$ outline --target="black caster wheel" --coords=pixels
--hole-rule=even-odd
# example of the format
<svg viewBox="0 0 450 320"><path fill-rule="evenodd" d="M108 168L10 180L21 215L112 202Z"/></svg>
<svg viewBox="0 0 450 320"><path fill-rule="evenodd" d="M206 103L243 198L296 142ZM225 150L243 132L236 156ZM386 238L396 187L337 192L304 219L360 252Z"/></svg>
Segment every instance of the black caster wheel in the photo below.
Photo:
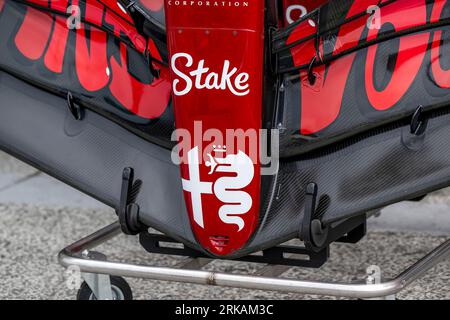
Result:
<svg viewBox="0 0 450 320"><path fill-rule="evenodd" d="M113 300L133 300L132 290L129 285L124 278L116 276L111 276L110 278L112 290L112 294ZM77 300L97 300L97 299L90 288L86 282L83 282L77 294Z"/></svg>

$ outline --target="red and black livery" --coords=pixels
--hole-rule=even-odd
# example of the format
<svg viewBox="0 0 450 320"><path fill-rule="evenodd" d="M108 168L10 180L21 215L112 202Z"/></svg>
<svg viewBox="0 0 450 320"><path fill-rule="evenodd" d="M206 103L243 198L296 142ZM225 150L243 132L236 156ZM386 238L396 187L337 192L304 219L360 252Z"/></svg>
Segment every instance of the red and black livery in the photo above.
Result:
<svg viewBox="0 0 450 320"><path fill-rule="evenodd" d="M450 2L445 0L347 0L343 1L261 0L212 1L180 0L113 1L103 0L0 0L0 147L116 209L123 207L123 168L133 168L135 184L130 187L134 196L126 201L139 205L139 226L155 228L202 254L224 258L238 258L271 248L293 238L302 238L311 252L325 250L329 243L364 225L367 212L400 201L416 198L450 185L450 40ZM258 152L255 158L246 146L231 151L226 141L217 142L214 149L208 149L214 140L194 140L181 165L172 163L172 149L177 142L176 128L193 134L199 121L203 130L214 129L225 136L228 130L278 130L280 138L278 171L263 175L264 166L259 159L259 145L266 143L257 136ZM68 94L84 115L73 118L66 101ZM236 158L252 161L235 167L225 162ZM209 154L212 161L199 164L193 161Z"/></svg>

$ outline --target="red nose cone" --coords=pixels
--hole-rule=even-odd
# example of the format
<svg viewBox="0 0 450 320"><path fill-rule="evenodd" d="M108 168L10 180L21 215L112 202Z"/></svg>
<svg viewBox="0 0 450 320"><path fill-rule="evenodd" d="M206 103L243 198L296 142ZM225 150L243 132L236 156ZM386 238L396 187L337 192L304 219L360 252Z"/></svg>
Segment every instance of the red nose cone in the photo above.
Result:
<svg viewBox="0 0 450 320"><path fill-rule="evenodd" d="M258 223L260 195L259 133L262 119L263 56L264 50L264 1L235 1L204 2L196 1L166 1L166 26L168 34L171 74L176 122L177 132L180 141L181 171L185 200L193 232L201 245L215 255L227 255L240 249L248 242Z"/></svg>

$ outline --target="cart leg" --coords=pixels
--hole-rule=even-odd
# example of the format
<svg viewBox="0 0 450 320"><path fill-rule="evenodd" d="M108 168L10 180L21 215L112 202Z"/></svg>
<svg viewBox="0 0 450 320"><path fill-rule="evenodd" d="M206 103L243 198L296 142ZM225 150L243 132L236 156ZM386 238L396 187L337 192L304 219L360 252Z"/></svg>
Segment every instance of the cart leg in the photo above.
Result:
<svg viewBox="0 0 450 320"><path fill-rule="evenodd" d="M113 295L110 276L109 275L90 273L86 273L82 272L82 277L91 290L97 300L113 300ZM98 260L102 261L106 261L107 259L105 255L98 252L92 251L84 251L82 254L84 258Z"/></svg>
<svg viewBox="0 0 450 320"><path fill-rule="evenodd" d="M375 265L370 265L366 270L366 284L369 285L374 285L382 283L382 272L380 267ZM396 294L377 298L368 299L364 299L367 300L396 300Z"/></svg>
<svg viewBox="0 0 450 320"><path fill-rule="evenodd" d="M82 277L92 291L97 300L113 300L113 296L111 283L109 275L96 274L90 273L82 273Z"/></svg>

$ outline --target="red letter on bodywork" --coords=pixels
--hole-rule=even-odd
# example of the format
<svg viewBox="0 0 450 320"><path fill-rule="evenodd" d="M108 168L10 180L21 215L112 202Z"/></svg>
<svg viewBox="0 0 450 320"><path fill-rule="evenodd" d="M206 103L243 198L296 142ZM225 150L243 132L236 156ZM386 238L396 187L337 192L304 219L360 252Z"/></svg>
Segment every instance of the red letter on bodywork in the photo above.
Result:
<svg viewBox="0 0 450 320"><path fill-rule="evenodd" d="M169 102L171 91L171 84L169 80L168 70L165 68L161 68L160 79L154 79L151 84L146 84L142 83L129 74L127 67L127 57L126 46L121 42L121 60L119 64L114 57L111 58L112 78L110 86L110 90L113 96L123 105L129 110L135 114L148 119L158 118L165 110Z"/></svg>
<svg viewBox="0 0 450 320"><path fill-rule="evenodd" d="M310 85L307 79L307 71L300 71L301 83L301 123L300 130L302 134L312 134L321 130L328 126L336 119L339 114L342 102L345 87L351 67L354 61L356 54L353 53L335 61L328 66L323 66L314 69L317 80L314 85ZM355 40L355 36L359 39L366 25L358 19L341 28L336 43L342 43L344 46L346 42ZM366 8L371 5L378 3L378 1L370 0L356 0L346 16L349 17L361 13L362 8ZM341 47L336 47L335 50L341 50ZM294 60L295 56L293 52Z"/></svg>
<svg viewBox="0 0 450 320"><path fill-rule="evenodd" d="M76 43L76 67L78 78L82 86L89 91L97 91L104 87L109 82L109 73L107 59L107 34L104 32L93 27L90 27L90 36L88 39L86 36L85 26L83 24L82 27L77 30ZM87 41L91 42L88 49Z"/></svg>
<svg viewBox="0 0 450 320"><path fill-rule="evenodd" d="M44 58L44 62L47 68L52 71L56 73L61 73L62 69L65 51L66 48L69 30L68 30L66 22L67 18L60 16L56 16L55 19L54 30L52 35L51 40ZM52 1L50 4L52 9L59 9L64 11L68 4L68 0L62 0L58 1ZM71 2L76 6L76 0Z"/></svg>
<svg viewBox="0 0 450 320"><path fill-rule="evenodd" d="M49 18L49 14L37 10L30 7L28 7L27 12L20 28L15 37L15 44L19 51L26 57L31 60L38 60L43 54L47 44L52 30L53 20ZM38 2L37 0L32 2Z"/></svg>
<svg viewBox="0 0 450 320"><path fill-rule="evenodd" d="M107 56L107 33L100 30L92 26L89 27L89 37L87 37L86 30L86 24L81 24L81 28L76 30L76 67L77 75L81 85L88 91L98 91L108 84L110 76L109 75L110 71L108 67ZM86 20L101 24L103 13L102 11L97 9L94 5L89 5L92 0L86 1Z"/></svg>
<svg viewBox="0 0 450 320"><path fill-rule="evenodd" d="M442 31L435 31L432 45L431 54L431 63L433 76L436 83L439 87L448 89L450 86L450 70L444 70L441 65L440 60L442 56L441 52ZM448 1L436 1L431 18L431 22L439 22L443 9L447 2Z"/></svg>
<svg viewBox="0 0 450 320"><path fill-rule="evenodd" d="M420 34L402 37L400 39L399 50L397 54L396 64L389 83L384 90L378 91L375 87L373 82L375 61L378 45L369 47L367 57L365 78L367 95L370 102L373 107L378 110L385 110L394 106L402 97L407 91L413 82L423 62L428 45L429 33ZM393 25L396 30L407 28L413 23L422 25L426 25L426 2L423 0L412 4L401 1L396 2L391 5L381 8L381 24L389 23ZM368 39L377 37L379 30L373 29L369 31ZM406 3L408 11L400 15Z"/></svg>

